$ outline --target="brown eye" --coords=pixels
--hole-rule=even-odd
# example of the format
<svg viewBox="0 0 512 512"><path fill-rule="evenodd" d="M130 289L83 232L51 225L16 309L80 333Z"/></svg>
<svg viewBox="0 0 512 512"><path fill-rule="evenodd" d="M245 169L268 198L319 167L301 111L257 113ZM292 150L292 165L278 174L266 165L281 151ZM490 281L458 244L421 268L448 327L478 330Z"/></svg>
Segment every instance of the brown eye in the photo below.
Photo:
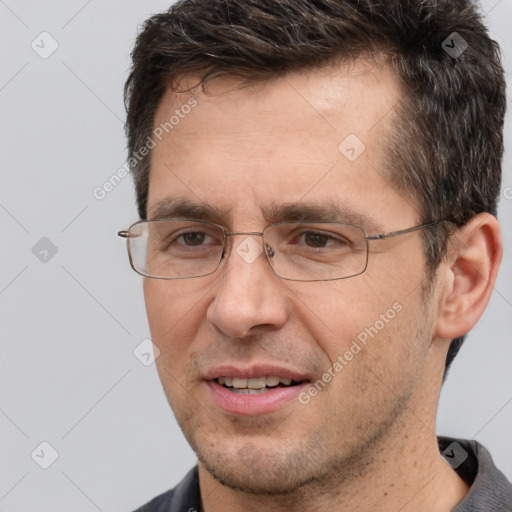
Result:
<svg viewBox="0 0 512 512"><path fill-rule="evenodd" d="M203 232L188 232L190 233L185 233L181 235L181 237L187 246L196 246L201 245L204 241L205 237L205 233Z"/></svg>
<svg viewBox="0 0 512 512"><path fill-rule="evenodd" d="M307 245L315 248L324 247L328 242L330 237L322 234L316 233L308 233L304 234L304 239Z"/></svg>

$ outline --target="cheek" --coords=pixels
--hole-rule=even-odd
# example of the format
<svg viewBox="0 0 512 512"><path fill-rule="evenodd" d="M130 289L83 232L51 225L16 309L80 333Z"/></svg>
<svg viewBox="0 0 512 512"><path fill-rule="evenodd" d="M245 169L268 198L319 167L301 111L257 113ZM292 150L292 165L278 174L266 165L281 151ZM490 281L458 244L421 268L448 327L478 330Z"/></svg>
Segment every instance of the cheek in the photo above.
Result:
<svg viewBox="0 0 512 512"><path fill-rule="evenodd" d="M332 358L341 356L338 376L333 381L337 395L343 396L344 407L361 409L367 417L359 417L362 422L369 421L373 417L384 417L390 409L398 410L418 386L424 370L428 348L429 340L425 322L419 316L418 307L412 300L404 304L396 302L389 308L383 308L363 322L344 341L343 345L339 345Z"/></svg>
<svg viewBox="0 0 512 512"><path fill-rule="evenodd" d="M169 353L178 354L187 348L206 316L206 302L204 298L204 285L194 285L192 280L184 284L176 281L170 281L146 279L144 283L144 293L147 316L153 342L157 345L163 355Z"/></svg>
<svg viewBox="0 0 512 512"><path fill-rule="evenodd" d="M352 342L358 340L364 343L376 330L380 333L387 330L399 314L397 310L402 308L397 287L381 287L372 275L363 275L346 280L319 283L302 289L298 288L293 290L293 295L297 298L294 307L298 320L307 331L311 334L319 348L326 354L331 362L351 348Z"/></svg>
<svg viewBox="0 0 512 512"><path fill-rule="evenodd" d="M168 281L147 279L144 283L144 295L149 326L153 343L157 346L160 352L155 362L159 377L170 405L176 416L181 422L186 421L190 413L189 407L191 392L189 386L188 364L192 356L193 340L197 338L199 329L203 323L206 314L204 296L204 285L200 294L191 280L185 284L174 281Z"/></svg>

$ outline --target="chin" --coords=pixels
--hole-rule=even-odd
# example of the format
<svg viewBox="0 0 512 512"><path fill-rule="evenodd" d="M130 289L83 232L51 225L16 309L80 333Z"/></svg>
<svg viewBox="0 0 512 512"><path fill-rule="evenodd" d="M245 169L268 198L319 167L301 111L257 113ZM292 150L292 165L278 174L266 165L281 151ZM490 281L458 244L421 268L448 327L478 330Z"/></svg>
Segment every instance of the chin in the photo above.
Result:
<svg viewBox="0 0 512 512"><path fill-rule="evenodd" d="M241 467L240 463L235 464L231 467L222 466L216 462L213 466L202 461L203 466L210 474L215 479L224 486L236 491L240 491L247 494L266 496L284 496L294 494L308 482L300 481L295 474L291 480L290 475L281 474L277 471L269 473L268 468L262 469L250 468Z"/></svg>
<svg viewBox="0 0 512 512"><path fill-rule="evenodd" d="M245 443L239 448L232 445L221 453L213 450L207 453L203 450L194 449L201 464L213 478L223 485L233 490L255 495L280 496L295 494L306 485L323 478L325 469L314 464L302 450L292 453L276 453L272 446L261 449L250 441Z"/></svg>

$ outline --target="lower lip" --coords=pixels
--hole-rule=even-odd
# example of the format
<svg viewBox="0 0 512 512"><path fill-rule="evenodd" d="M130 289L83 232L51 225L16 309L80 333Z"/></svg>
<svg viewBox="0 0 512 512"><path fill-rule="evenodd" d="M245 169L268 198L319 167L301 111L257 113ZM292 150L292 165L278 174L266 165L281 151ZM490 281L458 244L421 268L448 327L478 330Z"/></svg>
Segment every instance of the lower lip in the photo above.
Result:
<svg viewBox="0 0 512 512"><path fill-rule="evenodd" d="M306 382L288 387L281 387L275 388L263 393L251 395L241 394L232 392L221 385L214 381L206 381L207 384L213 394L213 398L218 407L227 413L241 415L258 415L270 413L279 409L294 400L298 400L298 394L309 384Z"/></svg>

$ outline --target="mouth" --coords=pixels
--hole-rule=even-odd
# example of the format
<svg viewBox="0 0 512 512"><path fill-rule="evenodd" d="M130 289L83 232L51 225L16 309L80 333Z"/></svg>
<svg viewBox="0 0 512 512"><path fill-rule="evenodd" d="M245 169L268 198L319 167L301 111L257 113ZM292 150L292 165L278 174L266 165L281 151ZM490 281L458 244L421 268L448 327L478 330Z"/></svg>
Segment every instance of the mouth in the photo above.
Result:
<svg viewBox="0 0 512 512"><path fill-rule="evenodd" d="M284 408L294 407L294 403L299 403L298 398L301 392L311 384L313 376L309 373L272 362L253 362L251 366L229 364L225 364L210 368L204 371L202 375L208 391L207 398L214 406L230 416L253 416L272 413Z"/></svg>
<svg viewBox="0 0 512 512"><path fill-rule="evenodd" d="M213 403L226 414L240 416L253 416L273 413L285 407L293 407L293 403L298 403L298 396L311 382L309 375L290 369L272 364L256 364L250 367L243 368L230 365L225 365L210 369L203 376Z"/></svg>
<svg viewBox="0 0 512 512"><path fill-rule="evenodd" d="M305 380L297 381L286 377L272 376L265 376L249 378L241 378L224 376L214 379L214 381L225 389L235 394L250 395L255 395L267 393L272 390L280 388L288 388L300 385L305 382Z"/></svg>

